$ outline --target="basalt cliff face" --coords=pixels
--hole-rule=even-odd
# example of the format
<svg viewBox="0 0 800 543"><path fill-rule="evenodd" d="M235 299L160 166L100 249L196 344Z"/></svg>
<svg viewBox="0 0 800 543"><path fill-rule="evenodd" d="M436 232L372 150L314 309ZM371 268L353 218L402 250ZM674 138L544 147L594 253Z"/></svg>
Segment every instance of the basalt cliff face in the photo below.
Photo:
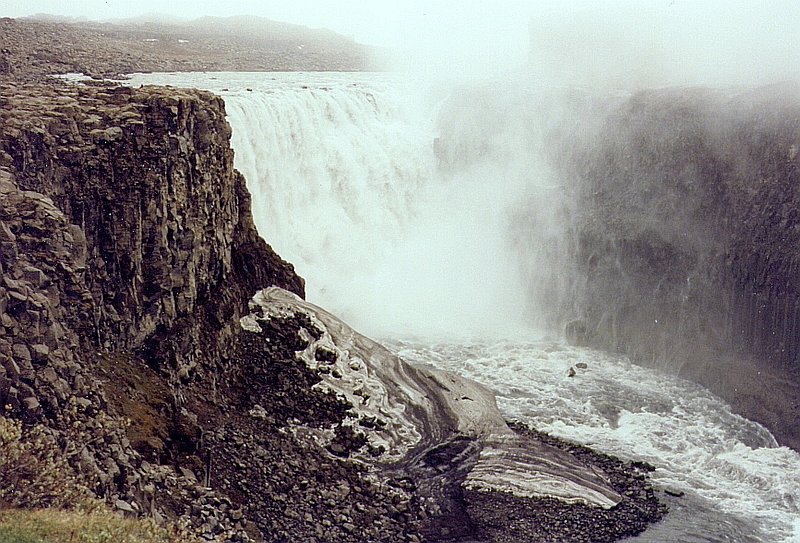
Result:
<svg viewBox="0 0 800 543"><path fill-rule="evenodd" d="M172 328L178 321L202 308L220 323L230 321L260 284L276 284L302 294L302 281L256 235L249 210L249 197L242 176L234 171L223 102L208 94L149 89L141 91L118 87L73 87L53 88L48 96L37 86L35 98L28 88L6 87L2 101L5 112L2 139L3 160L10 186L15 185L23 202L35 192L62 212L72 234L73 276L88 294L75 307L73 328L93 338L99 348L137 350L156 332ZM14 265L16 257L38 258L35 250L15 250L3 251L7 266ZM24 235L38 217L34 212L17 230ZM261 263L247 269L248 260ZM13 243L14 227L6 242ZM9 196L7 200L12 206L17 197Z"/></svg>
<svg viewBox="0 0 800 543"><path fill-rule="evenodd" d="M571 181L577 201L575 207L576 258L579 282L574 306L581 319L566 326L573 340L628 353L636 361L680 372L721 394L745 415L766 425L782 443L800 448L798 399L800 395L800 191L800 90L796 85L784 84L750 90L668 89L637 93L614 106L592 135L579 142L560 165L565 178Z"/></svg>
<svg viewBox="0 0 800 543"><path fill-rule="evenodd" d="M249 211L249 197L242 176L234 170L222 100L206 93L157 89L9 84L0 87L0 294L0 401L8 415L32 423L44 423L64 445L71 428L79 427L86 442L74 464L91 490L123 508L142 511L146 504L169 515L184 513L153 501L154 481L167 484L163 470L149 467L138 452L174 456L172 444L187 436L196 440L194 418L181 407L180 383L202 368L214 368L235 337L237 320L255 290L265 285L277 284L302 295L304 282L256 234ZM136 401L128 396L136 387L121 378L149 378L153 390L139 391L164 396ZM185 482L172 477L171 482L186 491ZM125 418L136 421L127 433Z"/></svg>

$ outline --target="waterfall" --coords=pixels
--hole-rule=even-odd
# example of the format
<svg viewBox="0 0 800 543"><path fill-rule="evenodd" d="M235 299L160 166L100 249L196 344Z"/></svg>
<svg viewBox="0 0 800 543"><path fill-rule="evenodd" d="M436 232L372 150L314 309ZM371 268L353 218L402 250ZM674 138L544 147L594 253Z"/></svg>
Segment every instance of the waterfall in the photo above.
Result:
<svg viewBox="0 0 800 543"><path fill-rule="evenodd" d="M561 335L565 324L580 314L576 302L582 283L576 267L575 188L559 166L573 138L592 129L598 117L585 113L598 105L588 93L574 89L548 88L526 78L434 89L421 97L423 85L389 74L284 73L274 74L223 73L214 75L178 74L182 84L195 85L223 94L232 130L235 165L245 176L251 193L254 218L260 234L305 277L308 300L331 309L365 333L380 337L527 336Z"/></svg>
<svg viewBox="0 0 800 543"><path fill-rule="evenodd" d="M439 89L420 97L424 85L389 74L286 73L197 76L197 84L224 95L232 127L237 166L249 181L258 231L307 279L308 299L332 309L366 333L382 337L401 335L431 336L564 333L582 344L626 352L638 361L700 379L726 365L728 356L755 356L780 373L795 367L798 295L793 276L797 260L796 198L788 195L797 172L796 144L798 88L786 85L755 90L672 89L612 93L573 87L548 87L527 75ZM765 240L773 247L762 254L757 249Z"/></svg>
<svg viewBox="0 0 800 543"><path fill-rule="evenodd" d="M436 101L419 99L388 76L338 78L331 75L282 75L226 95L237 165L250 183L256 224L263 237L307 279L308 299L333 309L361 329L376 335L508 334L546 325L533 307L551 304L554 278L564 277L563 269L555 270L554 253L560 246L553 241L564 207L559 189L536 159L519 146L534 146L530 116L515 117L514 108L526 115L524 96L513 93L497 104L509 124L498 124L486 132L487 99L472 105L450 95ZM531 227L551 237L542 245L530 238ZM541 268L549 278L532 276Z"/></svg>

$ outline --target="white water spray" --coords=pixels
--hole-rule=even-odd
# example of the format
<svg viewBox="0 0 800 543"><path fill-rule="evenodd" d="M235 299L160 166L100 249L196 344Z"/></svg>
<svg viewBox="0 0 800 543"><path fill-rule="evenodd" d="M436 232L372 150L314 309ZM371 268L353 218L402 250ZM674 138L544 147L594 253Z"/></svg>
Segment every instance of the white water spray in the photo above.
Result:
<svg viewBox="0 0 800 543"><path fill-rule="evenodd" d="M513 210L523 203L522 192L536 171L533 164L506 160L517 134L504 134L505 155L462 157L457 169L443 174L437 164L436 129L432 115L420 115L412 96L401 94L390 76L343 78L317 74L287 74L245 83L250 90L223 92L234 131L232 143L237 152L236 166L246 175L253 195L255 221L261 234L307 278L308 299L331 308L366 332L379 335L395 334L398 330L416 335L493 334L521 327L526 303L518 265L519 258L507 235Z"/></svg>

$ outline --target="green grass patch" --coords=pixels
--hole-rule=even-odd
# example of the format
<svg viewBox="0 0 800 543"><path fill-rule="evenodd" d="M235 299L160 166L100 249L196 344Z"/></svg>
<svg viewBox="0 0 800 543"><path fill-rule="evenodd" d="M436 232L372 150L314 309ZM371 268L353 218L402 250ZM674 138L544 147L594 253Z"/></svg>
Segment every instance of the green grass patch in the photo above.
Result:
<svg viewBox="0 0 800 543"><path fill-rule="evenodd" d="M0 543L45 543L41 538L28 534L20 533L20 531L16 529L0 525Z"/></svg>
<svg viewBox="0 0 800 543"><path fill-rule="evenodd" d="M171 533L147 519L136 519L124 518L113 512L106 510L87 512L69 511L54 509L26 510L17 509L0 509L0 543L195 543L196 539L177 536Z"/></svg>

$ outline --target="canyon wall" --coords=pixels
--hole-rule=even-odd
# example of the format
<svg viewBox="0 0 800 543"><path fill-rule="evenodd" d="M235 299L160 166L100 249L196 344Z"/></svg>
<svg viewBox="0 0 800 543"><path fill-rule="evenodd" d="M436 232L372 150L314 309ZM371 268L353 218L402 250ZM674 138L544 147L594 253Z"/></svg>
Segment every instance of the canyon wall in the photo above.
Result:
<svg viewBox="0 0 800 543"><path fill-rule="evenodd" d="M503 209L510 255L509 277L518 272L528 307L527 323L561 333L575 343L629 355L633 361L695 380L729 401L740 414L766 425L781 442L800 449L800 154L800 87L790 83L754 88L671 88L612 94L577 87L551 88L529 81L524 84L485 84L467 88L442 106L435 149L441 170L460 180L472 169L482 172L479 179L514 195Z"/></svg>
<svg viewBox="0 0 800 543"><path fill-rule="evenodd" d="M627 353L638 362L680 373L712 388L748 416L767 425L782 442L798 447L800 436L797 431L800 372L800 151L800 88L785 84L751 90L668 89L636 93L612 109L595 132L572 149L569 160L558 165L574 189L577 275L576 320L567 324L567 333L578 342Z"/></svg>
<svg viewBox="0 0 800 543"><path fill-rule="evenodd" d="M60 446L79 451L68 455L83 484L124 511L141 512L146 508L169 515L183 515L181 499L196 499L196 482L167 467L177 463L181 440L197 438L196 416L183 409L182 384L215 369L233 348L239 319L255 290L273 284L303 295L303 280L257 235L250 213L249 196L243 178L234 168L223 101L207 93L169 89L12 83L0 86L0 348L0 402L5 416L43 425ZM216 527L233 528L233 521L221 517ZM144 462L145 457L168 462L162 466ZM157 501L153 494L155 488L165 491Z"/></svg>

